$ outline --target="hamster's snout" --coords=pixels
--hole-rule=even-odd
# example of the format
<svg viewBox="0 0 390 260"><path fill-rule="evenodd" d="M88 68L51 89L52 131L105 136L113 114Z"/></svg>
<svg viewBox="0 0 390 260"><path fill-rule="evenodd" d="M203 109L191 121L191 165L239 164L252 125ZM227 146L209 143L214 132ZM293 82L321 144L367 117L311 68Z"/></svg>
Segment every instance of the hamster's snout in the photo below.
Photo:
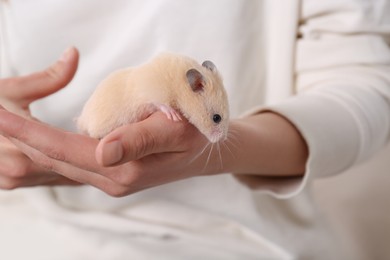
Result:
<svg viewBox="0 0 390 260"><path fill-rule="evenodd" d="M217 143L217 142L226 140L227 136L227 135L222 129L218 127L219 128L214 128L211 132L208 139L212 143Z"/></svg>

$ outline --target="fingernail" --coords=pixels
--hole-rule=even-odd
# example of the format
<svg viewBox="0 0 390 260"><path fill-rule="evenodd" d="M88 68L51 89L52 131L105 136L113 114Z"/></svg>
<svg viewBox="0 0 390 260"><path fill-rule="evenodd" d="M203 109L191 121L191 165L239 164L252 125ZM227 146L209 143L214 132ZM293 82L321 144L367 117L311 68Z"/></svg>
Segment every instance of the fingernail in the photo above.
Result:
<svg viewBox="0 0 390 260"><path fill-rule="evenodd" d="M106 143L103 148L103 154L102 159L103 165L108 166L114 164L118 162L122 159L123 155L123 149L122 144L118 141L111 141L113 142Z"/></svg>
<svg viewBox="0 0 390 260"><path fill-rule="evenodd" d="M59 60L65 62L68 60L73 49L73 47L68 47L62 54Z"/></svg>

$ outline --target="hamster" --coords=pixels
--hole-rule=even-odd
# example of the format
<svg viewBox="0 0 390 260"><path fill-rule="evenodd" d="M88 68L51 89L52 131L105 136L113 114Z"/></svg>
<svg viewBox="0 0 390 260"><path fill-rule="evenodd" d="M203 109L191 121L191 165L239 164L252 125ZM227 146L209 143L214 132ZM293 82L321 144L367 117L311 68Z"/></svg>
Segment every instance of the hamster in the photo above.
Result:
<svg viewBox="0 0 390 260"><path fill-rule="evenodd" d="M170 120L179 121L182 115L201 132L210 142L215 143L227 138L229 119L229 110L227 94L223 85L222 79L215 65L210 61L206 61L200 64L191 58L173 53L162 53L157 56L147 63L137 67L126 68L113 73L103 80L89 99L85 104L81 114L77 121L77 126L80 131L94 138L102 138L116 128L125 124L137 122L146 118L160 109Z"/></svg>

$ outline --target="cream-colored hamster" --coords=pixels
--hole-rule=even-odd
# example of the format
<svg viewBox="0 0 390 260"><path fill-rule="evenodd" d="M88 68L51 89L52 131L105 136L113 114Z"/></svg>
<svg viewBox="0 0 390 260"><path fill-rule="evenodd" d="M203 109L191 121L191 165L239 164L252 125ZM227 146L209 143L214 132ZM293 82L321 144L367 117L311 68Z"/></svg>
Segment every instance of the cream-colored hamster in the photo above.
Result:
<svg viewBox="0 0 390 260"><path fill-rule="evenodd" d="M213 143L226 139L228 127L229 116L228 101L221 77L214 64L207 60L201 65L191 58L171 53L164 53L157 56L147 63L138 67L122 69L109 75L100 85L86 103L77 122L79 130L95 138L102 138L116 128L122 125L139 121L144 119L154 112L159 110L165 113L169 119L176 121L181 120L181 114Z"/></svg>

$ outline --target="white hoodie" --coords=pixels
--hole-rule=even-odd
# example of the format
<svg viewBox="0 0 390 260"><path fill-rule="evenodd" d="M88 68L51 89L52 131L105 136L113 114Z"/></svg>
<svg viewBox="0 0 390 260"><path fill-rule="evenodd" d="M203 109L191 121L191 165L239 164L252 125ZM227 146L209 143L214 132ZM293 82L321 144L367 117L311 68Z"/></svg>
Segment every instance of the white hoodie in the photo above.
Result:
<svg viewBox="0 0 390 260"><path fill-rule="evenodd" d="M268 178L241 176L229 174L194 178L154 188L120 199L110 197L91 187L63 187L26 189L0 193L0 258L5 259L349 259L382 259L390 256L389 249L379 243L390 236L389 223L386 217L390 210L375 202L386 195L384 182L390 179L382 174L389 170L389 148L361 168L351 168L380 150L388 141L390 129L390 5L388 0L363 1L355 0L264 0L176 1L172 0L122 1L85 0L76 2L40 0L33 1L3 0L0 4L0 76L5 77L30 73L44 68L56 59L57 55L70 44L78 47L81 54L80 66L76 76L67 88L32 105L34 115L46 122L74 131L72 119L80 113L81 107L100 80L113 70L142 63L161 51L180 52L201 61L208 59L215 63L223 76L229 96L233 116L270 109L288 118L301 132L308 144L310 154L304 178L272 180ZM347 169L348 173L335 178L313 183L316 179L341 173ZM374 190L361 190L362 181L370 187L375 185ZM372 223L372 219L386 221L382 224Z"/></svg>

